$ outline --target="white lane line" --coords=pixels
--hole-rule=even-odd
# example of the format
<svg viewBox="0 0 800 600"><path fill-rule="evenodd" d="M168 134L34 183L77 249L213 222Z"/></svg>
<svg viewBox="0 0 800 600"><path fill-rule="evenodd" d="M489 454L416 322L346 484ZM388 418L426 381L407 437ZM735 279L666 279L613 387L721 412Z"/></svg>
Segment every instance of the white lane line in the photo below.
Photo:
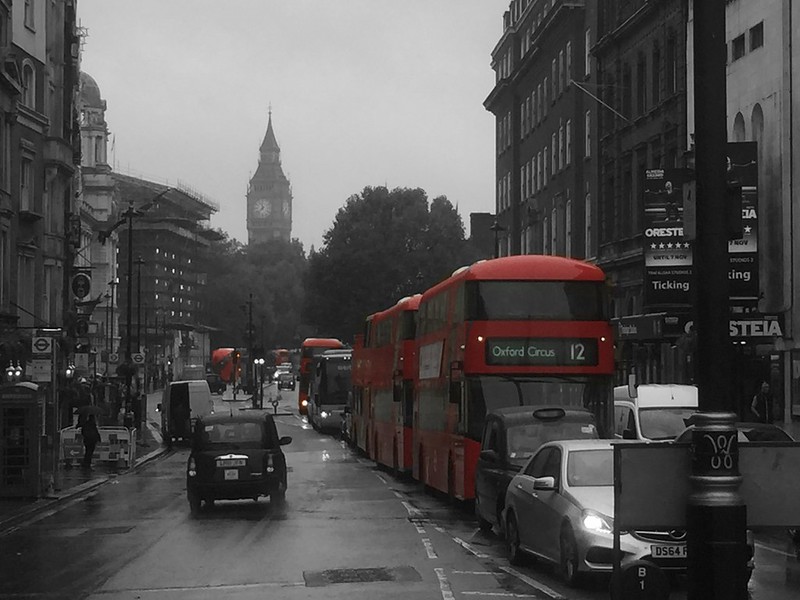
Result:
<svg viewBox="0 0 800 600"><path fill-rule="evenodd" d="M491 571L471 571L453 570L452 572L453 574L476 575L494 575L495 573Z"/></svg>
<svg viewBox="0 0 800 600"><path fill-rule="evenodd" d="M422 542L425 547L427 555L429 559L434 559L439 558L435 551L431 542L429 538L422 538Z"/></svg>
<svg viewBox="0 0 800 600"><path fill-rule="evenodd" d="M381 474L375 473L376 476L383 484L388 485L388 484L386 480Z"/></svg>
<svg viewBox="0 0 800 600"><path fill-rule="evenodd" d="M426 535L426 531L425 528L417 521L413 522L417 532L422 535Z"/></svg>
<svg viewBox="0 0 800 600"><path fill-rule="evenodd" d="M404 496L398 492L397 491L393 491L393 492L396 497L400 499L404 498Z"/></svg>
<svg viewBox="0 0 800 600"><path fill-rule="evenodd" d="M486 558L489 556L476 550L468 543L464 541L457 537L451 538L458 544L478 558Z"/></svg>
<svg viewBox="0 0 800 600"><path fill-rule="evenodd" d="M540 596L533 595L510 593L512 592L492 592L470 591L465 591L460 593L463 595L478 596L499 597L520 598L532 598L536 599Z"/></svg>
<svg viewBox="0 0 800 600"><path fill-rule="evenodd" d="M567 598L549 587L510 567L500 566L501 570L513 576L550 597L556 600L568 600Z"/></svg>
<svg viewBox="0 0 800 600"><path fill-rule="evenodd" d="M419 518L422 514L421 511L413 506L409 503L403 500L402 504L407 511L410 517L417 517Z"/></svg>
<svg viewBox="0 0 800 600"><path fill-rule="evenodd" d="M455 600L455 597L452 591L448 580L442 568L436 568L434 570L436 574L439 581L440 590L443 600Z"/></svg>
<svg viewBox="0 0 800 600"><path fill-rule="evenodd" d="M795 558L797 556L795 553L791 553L757 542L753 545L757 548L778 554L784 556L791 558Z"/></svg>

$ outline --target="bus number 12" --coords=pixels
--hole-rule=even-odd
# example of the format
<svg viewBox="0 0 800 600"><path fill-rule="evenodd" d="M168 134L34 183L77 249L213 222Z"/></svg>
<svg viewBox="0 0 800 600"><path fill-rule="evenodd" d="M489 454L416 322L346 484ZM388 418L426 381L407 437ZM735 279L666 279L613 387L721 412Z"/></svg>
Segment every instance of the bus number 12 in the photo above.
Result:
<svg viewBox="0 0 800 600"><path fill-rule="evenodd" d="M574 361L585 361L585 348L584 344L580 343L575 343L570 345L570 359Z"/></svg>

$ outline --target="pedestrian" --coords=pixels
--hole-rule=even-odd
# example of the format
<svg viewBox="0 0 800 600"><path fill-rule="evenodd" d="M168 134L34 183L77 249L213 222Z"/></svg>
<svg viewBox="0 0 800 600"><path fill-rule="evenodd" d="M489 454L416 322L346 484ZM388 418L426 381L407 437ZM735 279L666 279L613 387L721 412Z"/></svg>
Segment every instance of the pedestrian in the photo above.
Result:
<svg viewBox="0 0 800 600"><path fill-rule="evenodd" d="M85 450L83 462L83 467L87 469L91 469L91 463L93 454L96 446L100 439L100 434L96 423L94 414L89 414L81 427L81 433Z"/></svg>
<svg viewBox="0 0 800 600"><path fill-rule="evenodd" d="M751 403L750 408L757 422L766 423L772 423L773 419L773 399L769 385L766 381L762 381L759 390L753 398Z"/></svg>

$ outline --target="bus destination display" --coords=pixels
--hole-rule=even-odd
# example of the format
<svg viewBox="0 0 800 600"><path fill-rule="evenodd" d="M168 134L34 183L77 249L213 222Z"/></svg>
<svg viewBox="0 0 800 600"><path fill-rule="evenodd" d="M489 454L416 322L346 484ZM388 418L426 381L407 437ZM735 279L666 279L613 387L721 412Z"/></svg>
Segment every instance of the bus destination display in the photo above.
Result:
<svg viewBox="0 0 800 600"><path fill-rule="evenodd" d="M508 366L513 365L524 365L533 366L537 365L560 366L596 366L598 362L598 344L596 339L592 338L499 338L487 340L486 349L486 365Z"/></svg>

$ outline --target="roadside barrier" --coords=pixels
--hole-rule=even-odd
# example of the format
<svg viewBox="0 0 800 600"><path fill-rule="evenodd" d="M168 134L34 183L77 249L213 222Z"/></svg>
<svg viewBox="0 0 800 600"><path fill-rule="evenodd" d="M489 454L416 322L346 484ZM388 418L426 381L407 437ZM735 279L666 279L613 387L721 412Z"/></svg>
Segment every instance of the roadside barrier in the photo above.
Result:
<svg viewBox="0 0 800 600"><path fill-rule="evenodd" d="M137 430L120 427L104 426L98 428L101 438L95 449L93 456L93 461L106 462L113 462L122 467L129 467L134 464L136 452L136 438ZM69 427L60 430L60 458L66 466L80 465L84 455L83 439L79 427Z"/></svg>

